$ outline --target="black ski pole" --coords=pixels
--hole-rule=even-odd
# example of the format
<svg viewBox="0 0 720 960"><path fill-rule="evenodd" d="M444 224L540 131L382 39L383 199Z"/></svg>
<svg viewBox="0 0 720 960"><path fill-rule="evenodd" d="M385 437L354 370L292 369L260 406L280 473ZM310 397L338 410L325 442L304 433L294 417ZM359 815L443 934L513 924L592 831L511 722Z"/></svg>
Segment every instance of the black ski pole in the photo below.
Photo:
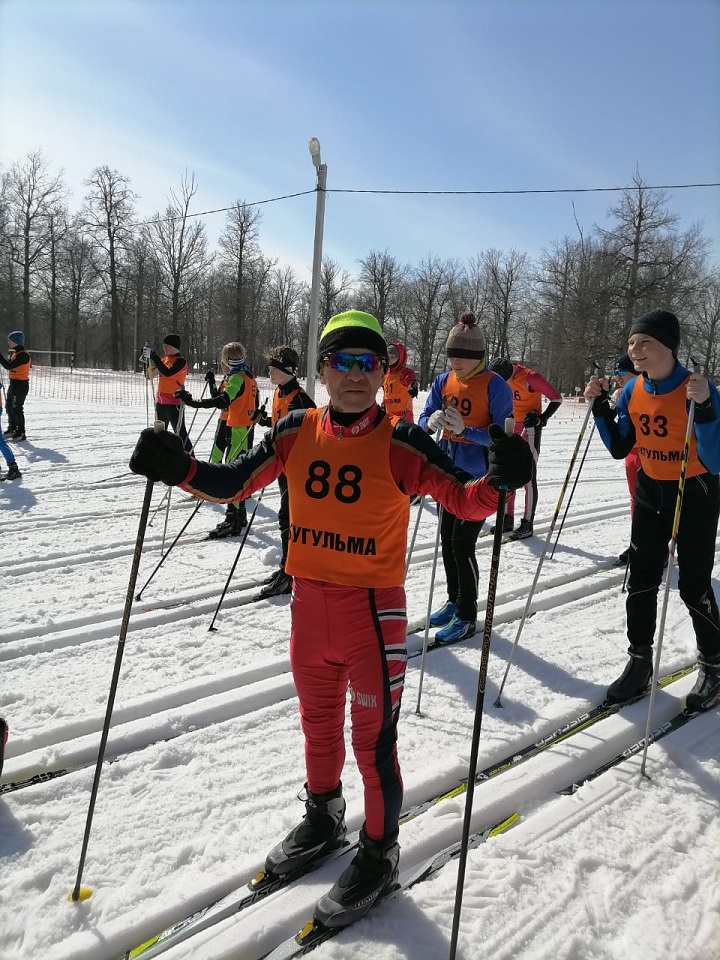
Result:
<svg viewBox="0 0 720 960"><path fill-rule="evenodd" d="M467 784L464 819L460 851L449 960L454 960L456 955L462 900L473 804L475 777L476 777L488 666L502 542L507 491L502 487L498 492L498 503L496 515L482 645L481 663L479 672L474 724ZM512 427L508 431L507 423L512 424L512 419L506 422L506 431L512 433Z"/></svg>
<svg viewBox="0 0 720 960"><path fill-rule="evenodd" d="M555 550L558 544L564 525L574 494L579 479L589 448L595 429L595 421L593 421L582 457L580 461L562 518L558 529L549 559L553 559Z"/></svg>
<svg viewBox="0 0 720 960"><path fill-rule="evenodd" d="M137 600L141 600L142 594L179 540L186 529L202 505L203 501L199 499L190 516L177 535L171 544L162 556L160 560L135 598Z"/></svg>
<svg viewBox="0 0 720 960"><path fill-rule="evenodd" d="M255 507L246 526L243 537L230 571L208 630L213 631L217 630L214 624L231 581L245 543L253 522L265 488L262 488L256 502Z"/></svg>
<svg viewBox="0 0 720 960"><path fill-rule="evenodd" d="M75 902L88 899L93 893L89 887L81 887L81 880L88 847L93 816L100 780L122 660L132 607L135 588L154 485L154 480L148 479L146 483L129 580L114 666L91 794L80 858L75 885L68 899ZM156 433L164 431L164 422L155 420L154 428Z"/></svg>

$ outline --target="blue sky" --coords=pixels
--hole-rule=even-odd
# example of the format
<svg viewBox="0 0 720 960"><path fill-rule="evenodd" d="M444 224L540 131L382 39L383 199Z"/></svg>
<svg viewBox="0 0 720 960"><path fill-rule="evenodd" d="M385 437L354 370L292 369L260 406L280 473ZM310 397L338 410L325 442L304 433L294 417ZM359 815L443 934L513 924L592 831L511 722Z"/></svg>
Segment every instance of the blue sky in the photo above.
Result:
<svg viewBox="0 0 720 960"><path fill-rule="evenodd" d="M7 165L40 147L55 170L63 168L71 190L70 209L79 207L91 169L104 163L130 177L143 216L163 209L186 169L196 173L195 211L315 190L315 174L306 144L311 136L320 138L328 188L395 190L494 190L604 187L630 184L636 167L648 185L720 181L720 1L712 0L343 0L0 0L0 163ZM464 261L490 248L523 250L532 256L564 237L602 224L617 195L580 193L531 196L400 196L328 193L323 251L353 273L368 251L389 249L401 262L416 264L430 253ZM310 280L316 196L312 194L262 206L261 248ZM686 228L699 219L720 252L720 187L671 191L670 205ZM223 228L224 213L205 218L212 243Z"/></svg>

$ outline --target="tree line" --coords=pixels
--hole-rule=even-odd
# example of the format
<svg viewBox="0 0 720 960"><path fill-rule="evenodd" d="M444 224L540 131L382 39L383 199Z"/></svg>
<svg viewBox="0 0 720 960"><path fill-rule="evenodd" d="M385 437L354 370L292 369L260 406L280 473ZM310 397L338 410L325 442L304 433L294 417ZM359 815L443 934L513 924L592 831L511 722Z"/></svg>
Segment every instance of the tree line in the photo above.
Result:
<svg viewBox="0 0 720 960"><path fill-rule="evenodd" d="M258 373L263 373L267 348L281 343L293 346L305 361L311 290L295 271L262 253L260 211L239 199L228 210L216 250L209 249L205 223L189 213L198 186L193 174L185 174L177 191L171 190L165 210L140 223L130 179L107 165L94 169L85 182L87 191L77 212L70 213L64 179L38 150L0 170L0 313L5 329L23 328L29 349L72 352L75 365L133 369L145 339L158 346L167 331L179 332L187 359L202 366L216 364L222 344L234 339L243 342ZM404 341L423 387L445 366L444 345L449 330L463 309L474 309L485 332L489 357L505 356L538 369L564 392L571 393L587 379L591 358L606 363L624 350L633 318L658 306L676 311L683 327L682 360L692 354L709 377L720 375L720 275L700 223L682 231L667 194L647 187L638 172L608 212L610 228L577 229L577 235L551 241L535 261L522 251L490 249L469 255L465 262L432 253L416 265L402 263L389 251L371 250L352 272L325 255L320 271L319 324L351 306L376 315L388 339Z"/></svg>

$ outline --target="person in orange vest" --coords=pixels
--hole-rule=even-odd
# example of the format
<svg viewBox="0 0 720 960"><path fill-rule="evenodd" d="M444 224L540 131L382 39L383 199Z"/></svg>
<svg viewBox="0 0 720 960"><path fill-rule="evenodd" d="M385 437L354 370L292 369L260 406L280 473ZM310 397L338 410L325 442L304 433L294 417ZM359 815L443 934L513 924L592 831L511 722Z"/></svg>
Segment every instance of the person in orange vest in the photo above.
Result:
<svg viewBox="0 0 720 960"><path fill-rule="evenodd" d="M7 472L0 475L0 481L20 479L22 475L17 464L14 454L3 436L0 436L0 453L6 461L8 468ZM0 381L0 415L2 414L3 408L3 385Z"/></svg>
<svg viewBox="0 0 720 960"><path fill-rule="evenodd" d="M210 458L212 464L229 463L248 450L250 433L258 415L257 392L257 383L246 360L246 351L244 345L238 342L231 342L224 345L221 352L221 368L223 376L220 386L216 385L214 374L211 370L205 375L212 395L208 398L196 401L189 392L181 389L175 396L186 405L195 408L221 410ZM220 539L240 534L247 525L247 515L245 501L227 503L225 517L209 534L210 539Z"/></svg>
<svg viewBox="0 0 720 960"><path fill-rule="evenodd" d="M10 382L7 393L8 428L3 435L17 441L26 441L26 428L24 412L24 406L29 390L29 378L31 366L31 357L25 346L25 337L23 331L12 331L8 336L8 356L7 360L0 352L0 365L8 370Z"/></svg>
<svg viewBox="0 0 720 960"><path fill-rule="evenodd" d="M518 540L532 537L538 496L537 475L537 463L540 452L542 430L562 403L562 396L540 373L519 363L514 363L504 358L497 358L490 363L489 368L504 378L511 389L513 397L513 415L515 422L515 431L525 436L533 452L535 464L530 482L525 487L524 514L517 528L513 533L515 496L509 497L503 530L509 533L507 540ZM542 400L544 395L550 401L543 411Z"/></svg>
<svg viewBox="0 0 720 960"><path fill-rule="evenodd" d="M300 387L297 378L299 363L299 354L288 346L278 346L270 349L268 356L270 382L275 387L271 417L264 416L258 421L260 426L273 426L291 411L315 408L315 404L311 397ZM278 477L278 483L281 493L280 505L278 511L278 521L280 529L282 553L280 567L268 580L259 594L261 598L290 594L292 585L292 577L284 570L287 558L290 530L290 518L288 500L288 488L285 476L282 472Z"/></svg>
<svg viewBox="0 0 720 960"><path fill-rule="evenodd" d="M524 484L530 475L532 457L526 442L519 436L506 436L501 426L490 427L488 472L479 480L458 469L422 428L401 420L394 424L375 400L387 366L387 346L377 319L363 311L351 310L332 317L323 329L318 349L318 374L331 399L323 408L296 410L283 417L249 453L222 467L201 463L184 452L174 435L143 430L130 461L131 471L217 502L241 500L285 473L289 490L290 534L286 570L292 577L290 659L305 740L306 783L305 818L266 857L266 873L281 877L342 846L346 837L345 804L340 776L345 762L344 722L349 689L353 748L364 786L365 819L356 856L315 909L315 919L329 927L342 927L364 915L396 882L399 857L399 821L403 792L397 753L397 726L405 674L407 613L404 586L405 551L412 493L428 494L455 515L477 523L497 510L499 485L510 488Z"/></svg>
<svg viewBox="0 0 720 960"><path fill-rule="evenodd" d="M698 648L699 675L685 702L689 710L709 709L720 703L720 616L712 582L720 504L720 395L715 385L699 373L689 371L676 359L681 336L678 317L666 309L656 309L638 318L629 329L628 355L639 374L624 387L614 410L609 403L608 379L592 376L583 394L591 405L599 435L614 459L624 459L636 445L640 463L634 493L626 611L629 660L621 676L608 687L607 698L613 702L624 702L645 690L653 674L653 645L656 626L658 592L674 526L691 400L695 404L677 533L678 589L689 612Z"/></svg>
<svg viewBox="0 0 720 960"><path fill-rule="evenodd" d="M413 406L413 400L418 396L418 384L416 372L407 365L407 350L401 342L390 342L388 346L388 355L389 365L383 381L383 406L393 422L403 419L414 423Z"/></svg>
<svg viewBox="0 0 720 960"><path fill-rule="evenodd" d="M446 352L451 368L435 378L418 423L430 433L441 432L440 444L449 454L454 464L478 479L487 472L490 424L503 424L512 415L512 398L507 383L487 368L484 334L473 311L464 311L450 331L446 343ZM442 557L446 578L447 601L430 614L430 626L439 628L435 636L436 643L452 644L473 636L477 627L477 600L479 573L476 556L476 545L482 524L454 514L452 510L443 509L440 518L440 533Z"/></svg>
<svg viewBox="0 0 720 960"><path fill-rule="evenodd" d="M613 396L613 401L616 406L624 387L638 375L627 353L626 353L616 359L614 367L614 377L617 387ZM629 453L625 458L625 469L630 498L630 504L631 518L634 511L634 494L640 462L636 446ZM629 559L630 548L629 547L620 554L615 562L614 567L625 567Z"/></svg>
<svg viewBox="0 0 720 960"><path fill-rule="evenodd" d="M187 361L180 353L181 339L178 335L170 333L163 338L164 355L161 357L147 346L143 348L142 359L150 362L151 370L157 371L159 377L156 400L156 417L168 426L172 426L173 430L181 439L186 450L192 454L192 445L184 421L184 405L177 395L184 387L188 371Z"/></svg>

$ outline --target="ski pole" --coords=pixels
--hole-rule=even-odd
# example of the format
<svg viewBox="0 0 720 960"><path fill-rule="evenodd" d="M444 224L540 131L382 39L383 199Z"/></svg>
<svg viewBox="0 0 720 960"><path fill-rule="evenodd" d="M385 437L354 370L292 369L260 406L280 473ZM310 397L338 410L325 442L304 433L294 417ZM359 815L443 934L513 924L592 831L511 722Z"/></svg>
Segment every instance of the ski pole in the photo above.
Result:
<svg viewBox="0 0 720 960"><path fill-rule="evenodd" d="M138 601L142 599L142 594L179 540L186 529L202 505L203 501L199 499L190 516L181 529L171 544L165 552L141 589L134 598Z"/></svg>
<svg viewBox="0 0 720 960"><path fill-rule="evenodd" d="M449 960L454 960L456 954L471 822L475 780L477 768L484 702L489 659L491 637L494 615L507 493L505 487L498 490L498 502L497 506L482 645L481 663L479 672L476 705L466 792L464 817L460 851ZM513 420L508 418L505 431L509 434L513 432Z"/></svg>
<svg viewBox="0 0 720 960"><path fill-rule="evenodd" d="M423 495L418 504L418 510L415 524L411 540L407 554L404 575L405 580L407 577L409 566L417 535L425 498Z"/></svg>
<svg viewBox="0 0 720 960"><path fill-rule="evenodd" d="M167 528L169 517L170 508L171 502L171 492L172 488L168 486L168 491L167 502L164 521L161 545L161 551L163 551L167 533Z"/></svg>
<svg viewBox="0 0 720 960"><path fill-rule="evenodd" d="M245 543L264 493L264 486L256 500L255 508L252 513L245 529L244 534L221 595L210 625L208 631L216 631L217 629L214 624L234 573Z"/></svg>
<svg viewBox="0 0 720 960"><path fill-rule="evenodd" d="M559 513L580 446L582 442L592 411L592 404L590 402L574 449L565 479L560 493L535 574L521 619L515 639L511 648L503 678L494 704L497 708L502 706L501 697L513 659L528 613L541 570Z"/></svg>
<svg viewBox="0 0 720 960"><path fill-rule="evenodd" d="M553 559L555 550L558 544L564 525L574 494L590 445L596 425L594 420L588 436L586 445L580 462L575 477L561 521L553 546L550 556L551 561Z"/></svg>
<svg viewBox="0 0 720 960"><path fill-rule="evenodd" d="M193 426L198 413L199 407L195 407L194 413L187 431L189 436ZM205 393L208 387L208 383L206 380L201 393L200 400L201 402L204 397Z"/></svg>
<svg viewBox="0 0 720 960"><path fill-rule="evenodd" d="M669 546L669 552L661 611L648 707L648 711L644 745L640 772L642 776L650 777L645 772L655 693L658 679L664 631L669 599L671 577L674 564L676 547L685 483L686 472L689 459L689 453L695 414L695 400L690 400L688 415L675 509ZM695 360L691 358L694 372L699 372L698 366Z"/></svg>
<svg viewBox="0 0 720 960"><path fill-rule="evenodd" d="M96 766L75 886L67 899L75 902L88 899L93 893L89 887L81 887L81 880L88 847L91 827L108 736L129 622L151 500L155 481L149 478L146 482L145 491L138 525L138 529L120 631L118 644ZM164 430L164 422L155 420L154 429L157 434Z"/></svg>
<svg viewBox="0 0 720 960"><path fill-rule="evenodd" d="M437 566L443 511L442 505L438 503L438 514L435 545L425 623L425 628L421 660L417 702L415 711L416 715L421 715L420 707L425 667L426 656L429 642L429 632L434 590L434 585Z"/></svg>

